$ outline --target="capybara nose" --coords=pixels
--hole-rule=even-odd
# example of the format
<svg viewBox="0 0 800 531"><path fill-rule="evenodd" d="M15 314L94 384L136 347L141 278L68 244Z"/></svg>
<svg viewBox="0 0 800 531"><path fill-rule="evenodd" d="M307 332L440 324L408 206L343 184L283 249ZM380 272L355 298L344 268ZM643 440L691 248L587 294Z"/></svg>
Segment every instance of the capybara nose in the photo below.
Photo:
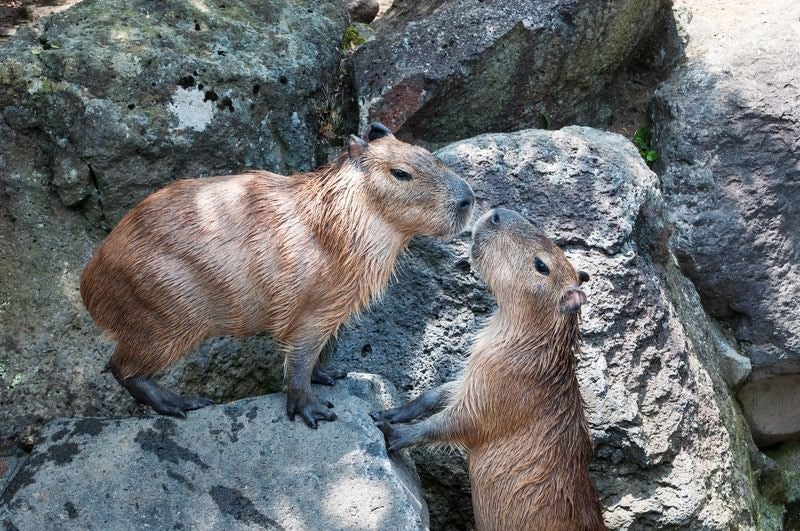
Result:
<svg viewBox="0 0 800 531"><path fill-rule="evenodd" d="M510 220L515 217L515 212L504 208L499 208L494 209L487 214L489 223L493 225L498 226Z"/></svg>
<svg viewBox="0 0 800 531"><path fill-rule="evenodd" d="M456 206L458 213L464 215L468 214L471 210L474 204L474 193L470 190L467 195L466 195L459 200Z"/></svg>

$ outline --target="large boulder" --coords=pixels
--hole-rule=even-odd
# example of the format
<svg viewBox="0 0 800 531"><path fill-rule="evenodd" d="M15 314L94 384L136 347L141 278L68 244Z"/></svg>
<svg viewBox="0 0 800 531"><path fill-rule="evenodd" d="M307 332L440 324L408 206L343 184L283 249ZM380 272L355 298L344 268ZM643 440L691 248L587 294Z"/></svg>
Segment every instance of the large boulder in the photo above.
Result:
<svg viewBox="0 0 800 531"><path fill-rule="evenodd" d="M225 173L249 167L261 167L283 172L310 169L317 164L320 122L332 104L341 53L341 39L348 18L340 2L227 0L223 2L87 0L56 16L43 18L0 45L0 367L0 454L9 437L26 447L43 419L68 415L126 415L137 411L109 374L100 374L113 348L92 325L78 294L78 280L82 269L105 234L129 207L164 183L182 177ZM282 358L255 355L269 346L263 337L247 344L216 339L200 351L228 353L218 374L227 375L225 382L203 381L213 399L222 400L280 390ZM243 350L262 361L237 364L235 354ZM174 378L192 384L194 377L177 367Z"/></svg>
<svg viewBox="0 0 800 531"><path fill-rule="evenodd" d="M369 23L373 21L377 15L380 8L378 0L345 0L344 5L347 10L352 22Z"/></svg>
<svg viewBox="0 0 800 531"><path fill-rule="evenodd" d="M322 93L336 78L347 17L340 2L298 2L239 0L209 3L89 0L23 29L5 44L0 65L0 98L4 120L13 130L34 136L45 147L54 186L66 206L91 206L93 216L106 218L111 224L153 189L177 177L225 173L252 166L282 172L315 168ZM24 168L13 146L4 157Z"/></svg>
<svg viewBox="0 0 800 531"><path fill-rule="evenodd" d="M661 177L663 193L675 229L671 243L682 270L696 286L704 306L734 340L735 348L750 360L753 372L738 394L758 444L765 445L800 437L800 305L796 302L800 287L800 165L800 58L800 6L791 0L781 0L757 10L734 2L676 2L676 8L685 12L682 32L688 39L685 49L687 60L657 91L652 109L654 144L662 160L656 168Z"/></svg>
<svg viewBox="0 0 800 531"><path fill-rule="evenodd" d="M362 121L380 119L401 136L436 143L452 141L487 132L508 131L526 127L558 127L570 123L599 124L610 117L612 95L604 92L618 71L643 51L642 43L667 28L663 16L670 11L664 0L615 0L601 3L569 0L530 1L478 0L459 1L443 0L408 1L398 0L376 25L377 36L358 50L352 62Z"/></svg>
<svg viewBox="0 0 800 531"><path fill-rule="evenodd" d="M719 361L720 333L701 308L696 292L678 270L667 248L668 229L656 175L648 169L634 146L622 136L577 126L553 132L529 130L511 134L485 135L451 144L436 154L471 183L476 193L479 214L497 203L519 211L549 234L565 249L575 266L590 273L592 279L584 285L590 300L583 312L584 347L578 371L596 449L592 470L611 529L769 527L774 523L771 506L750 481L756 470L749 460L754 448L747 427L730 397ZM343 332L331 362L343 368L383 373L410 397L453 378L462 365L476 328L493 308L493 302L479 278L458 260L467 254L469 237L464 235L448 243L421 240L413 244L384 300ZM469 506L465 486L451 477L458 466L437 451L416 454L429 494L454 491L454 499L432 505L432 522L439 528L454 524L454 515L463 515Z"/></svg>
<svg viewBox="0 0 800 531"><path fill-rule="evenodd" d="M374 376L353 374L323 395L337 405L338 422L322 424L318 430L310 430L302 423L286 419L283 395L270 395L197 410L185 421L165 417L56 419L41 431L42 440L11 481L0 501L0 521L6 529L173 529L191 528L215 529L422 530L427 528L427 512L414 471L401 459L388 457L382 435L368 416L369 410L392 405L389 386Z"/></svg>

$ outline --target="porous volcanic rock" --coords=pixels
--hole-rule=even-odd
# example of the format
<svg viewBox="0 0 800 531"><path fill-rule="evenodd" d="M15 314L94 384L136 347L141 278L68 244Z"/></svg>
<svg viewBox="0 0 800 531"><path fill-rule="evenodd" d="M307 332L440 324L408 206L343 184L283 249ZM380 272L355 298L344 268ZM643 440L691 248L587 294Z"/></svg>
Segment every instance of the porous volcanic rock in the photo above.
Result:
<svg viewBox="0 0 800 531"><path fill-rule="evenodd" d="M0 67L0 98L4 122L12 129L44 145L53 184L66 206L83 206L112 224L149 192L167 182L180 177L227 173L252 166L280 172L314 169L323 89L336 80L341 41L347 18L340 2L297 2L237 0L211 3L97 0L80 3L66 11L23 28L4 45ZM25 167L12 144L3 155L14 166Z"/></svg>
<svg viewBox="0 0 800 531"><path fill-rule="evenodd" d="M735 348L750 360L753 372L738 393L758 444L764 446L800 437L800 304L796 301L800 288L800 147L800 43L800 5L788 0L753 6L717 0L676 3L676 8L684 11L682 32L686 39L686 62L657 90L652 108L653 143L661 157L657 166L674 233L670 242L683 272L693 281L709 314L719 321L734 339Z"/></svg>
<svg viewBox="0 0 800 531"><path fill-rule="evenodd" d="M345 0L344 5L353 22L365 23L369 23L373 21L377 15L380 7L378 0Z"/></svg>
<svg viewBox="0 0 800 531"><path fill-rule="evenodd" d="M575 266L590 273L592 279L583 285L590 300L583 310L584 347L578 371L596 449L592 470L609 527L616 529L753 527L766 524L762 496L751 483L750 453L755 450L744 420L736 409L719 362L720 338L714 324L704 313L692 285L680 273L667 247L668 227L656 175L649 170L630 141L621 136L584 127L568 127L558 131L527 130L511 134L489 134L450 144L436 154L472 184L476 194L478 215L496 203L517 210L559 242ZM414 243L383 301L343 331L331 363L350 369L383 373L410 397L453 378L463 363L473 334L494 304L480 279L458 260L467 254L469 239L466 234L447 243L423 240ZM467 512L466 485L452 480L459 461L438 451L416 453L429 493L452 492L448 510L432 506L433 527L453 525L453 515Z"/></svg>
<svg viewBox="0 0 800 531"><path fill-rule="evenodd" d="M488 132L509 131L526 127L559 127L570 123L599 124L609 117L611 95L604 92L618 70L642 53L641 44L667 28L668 2L661 0L616 0L604 2L565 0L532 1L528 0L441 0L405 1L395 1L391 9L376 23L376 36L357 51L353 59L354 81L358 95L362 122L381 120L401 136L440 144Z"/></svg>

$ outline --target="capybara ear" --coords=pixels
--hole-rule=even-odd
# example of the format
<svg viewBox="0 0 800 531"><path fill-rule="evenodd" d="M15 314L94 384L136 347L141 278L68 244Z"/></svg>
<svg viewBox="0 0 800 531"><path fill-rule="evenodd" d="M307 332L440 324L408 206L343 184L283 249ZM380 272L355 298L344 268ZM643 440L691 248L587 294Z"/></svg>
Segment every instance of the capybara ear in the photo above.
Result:
<svg viewBox="0 0 800 531"><path fill-rule="evenodd" d="M369 125L367 136L369 141L373 141L377 139L389 136L389 137L393 136L390 130L386 126L379 122L374 122Z"/></svg>
<svg viewBox="0 0 800 531"><path fill-rule="evenodd" d="M589 274L587 272L579 270L577 273L578 273L578 277L581 284L584 282L588 281L590 278Z"/></svg>
<svg viewBox="0 0 800 531"><path fill-rule="evenodd" d="M581 306L586 303L588 299L583 291L577 288L568 288L562 297L560 303L560 310L564 313L574 313L580 310Z"/></svg>
<svg viewBox="0 0 800 531"><path fill-rule="evenodd" d="M360 159L363 154L367 150L368 146L367 142L360 138L354 135L349 135L347 146L349 157L355 160Z"/></svg>

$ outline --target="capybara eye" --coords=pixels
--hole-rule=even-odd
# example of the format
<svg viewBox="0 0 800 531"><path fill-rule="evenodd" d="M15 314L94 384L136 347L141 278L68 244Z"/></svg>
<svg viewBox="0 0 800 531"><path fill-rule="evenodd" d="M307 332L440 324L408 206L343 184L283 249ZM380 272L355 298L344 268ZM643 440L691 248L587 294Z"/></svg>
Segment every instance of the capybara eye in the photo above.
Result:
<svg viewBox="0 0 800 531"><path fill-rule="evenodd" d="M548 267L540 258L536 257L535 260L535 265L536 269L540 274L545 275L549 275L550 271Z"/></svg>
<svg viewBox="0 0 800 531"><path fill-rule="evenodd" d="M412 175L407 172L404 171L399 169L391 169L390 171L393 176L397 179L403 181L408 181L412 180Z"/></svg>

